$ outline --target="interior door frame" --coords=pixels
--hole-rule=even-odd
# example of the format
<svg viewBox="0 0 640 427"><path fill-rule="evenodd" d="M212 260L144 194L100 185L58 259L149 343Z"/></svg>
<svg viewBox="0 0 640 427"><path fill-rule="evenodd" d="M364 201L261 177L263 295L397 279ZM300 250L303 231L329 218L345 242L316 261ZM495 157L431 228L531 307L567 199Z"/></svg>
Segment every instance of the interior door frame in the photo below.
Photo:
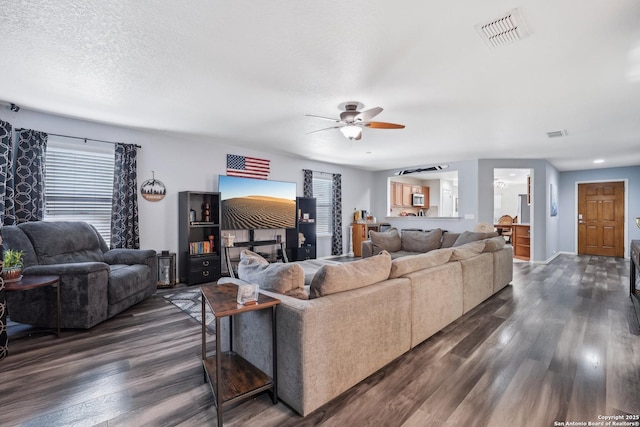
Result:
<svg viewBox="0 0 640 427"><path fill-rule="evenodd" d="M628 178L613 178L609 179L605 179L581 181L576 181L574 189L574 212L573 216L575 241L574 242L574 253L578 255L578 205L579 201L578 188L579 184L585 184L609 182L623 182L624 190L624 232L623 255L625 259L629 258L628 252L629 244L629 227L627 222L629 217L628 212L629 205L628 198L628 189L629 185Z"/></svg>
<svg viewBox="0 0 640 427"><path fill-rule="evenodd" d="M522 261L524 262L535 263L534 258L536 241L535 212L534 206L535 200L535 193L534 189L535 177L535 171L534 167L518 166L509 167L505 166L493 167L493 177L495 177L495 169L519 169L528 171L530 179L529 198L530 196L530 219L529 223L530 227L530 254L529 261ZM495 205L492 204L492 216L495 212ZM496 190L494 186L493 192L494 198Z"/></svg>

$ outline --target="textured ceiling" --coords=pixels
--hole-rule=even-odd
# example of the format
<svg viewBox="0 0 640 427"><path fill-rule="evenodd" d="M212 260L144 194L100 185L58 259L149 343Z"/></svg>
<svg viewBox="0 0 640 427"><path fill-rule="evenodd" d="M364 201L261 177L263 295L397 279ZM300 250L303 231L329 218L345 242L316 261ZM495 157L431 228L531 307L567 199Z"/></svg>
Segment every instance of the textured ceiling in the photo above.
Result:
<svg viewBox="0 0 640 427"><path fill-rule="evenodd" d="M547 0L512 3L501 0L470 2L353 0L349 1L187 1L46 1L0 0L0 99L29 109L126 126L189 133L246 147L374 170L480 158L545 158L560 170L567 170L640 164L640 3L636 0ZM362 141L347 141L338 130L306 134L331 124L304 114L338 117L338 105L349 100L361 101L366 109L379 106L385 109L375 120L406 124L403 130L364 129ZM503 47L490 49L473 27L503 15L518 6L529 28L529 37ZM546 132L566 129L567 137L548 139ZM600 165L591 163L597 156L606 160Z"/></svg>

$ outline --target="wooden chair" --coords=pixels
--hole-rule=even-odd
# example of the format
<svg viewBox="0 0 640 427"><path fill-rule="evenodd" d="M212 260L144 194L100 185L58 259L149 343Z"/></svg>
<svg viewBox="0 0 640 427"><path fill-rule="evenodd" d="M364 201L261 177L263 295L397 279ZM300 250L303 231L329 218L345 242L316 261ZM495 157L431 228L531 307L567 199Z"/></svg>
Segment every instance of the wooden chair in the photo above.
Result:
<svg viewBox="0 0 640 427"><path fill-rule="evenodd" d="M499 234L505 237L508 243L511 243L511 237L513 233L512 227L513 223L513 218L508 215L502 215L498 220L498 225L497 229ZM500 225L510 225L507 227L501 228Z"/></svg>

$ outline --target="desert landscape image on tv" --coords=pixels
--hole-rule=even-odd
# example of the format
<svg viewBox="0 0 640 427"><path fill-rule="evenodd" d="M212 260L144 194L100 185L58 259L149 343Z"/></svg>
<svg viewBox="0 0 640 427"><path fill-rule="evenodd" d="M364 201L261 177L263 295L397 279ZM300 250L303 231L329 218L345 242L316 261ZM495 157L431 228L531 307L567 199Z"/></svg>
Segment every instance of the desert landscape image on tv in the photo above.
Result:
<svg viewBox="0 0 640 427"><path fill-rule="evenodd" d="M222 229L226 230L294 228L296 215L296 184L289 182L261 180L234 177L220 176L219 183L219 190L221 194Z"/></svg>

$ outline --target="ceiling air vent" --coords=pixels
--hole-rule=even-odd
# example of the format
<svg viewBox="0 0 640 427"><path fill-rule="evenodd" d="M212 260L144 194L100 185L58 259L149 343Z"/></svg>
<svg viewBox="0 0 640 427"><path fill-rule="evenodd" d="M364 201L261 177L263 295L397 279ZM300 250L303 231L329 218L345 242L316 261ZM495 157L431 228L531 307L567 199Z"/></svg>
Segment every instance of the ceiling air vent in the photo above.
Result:
<svg viewBox="0 0 640 427"><path fill-rule="evenodd" d="M548 139L549 138L555 138L567 136L567 134L566 130L557 130L559 131L555 131L547 132Z"/></svg>
<svg viewBox="0 0 640 427"><path fill-rule="evenodd" d="M474 26L487 45L492 48L502 46L526 37L529 35L523 17L518 9L513 9L503 16L484 24Z"/></svg>

